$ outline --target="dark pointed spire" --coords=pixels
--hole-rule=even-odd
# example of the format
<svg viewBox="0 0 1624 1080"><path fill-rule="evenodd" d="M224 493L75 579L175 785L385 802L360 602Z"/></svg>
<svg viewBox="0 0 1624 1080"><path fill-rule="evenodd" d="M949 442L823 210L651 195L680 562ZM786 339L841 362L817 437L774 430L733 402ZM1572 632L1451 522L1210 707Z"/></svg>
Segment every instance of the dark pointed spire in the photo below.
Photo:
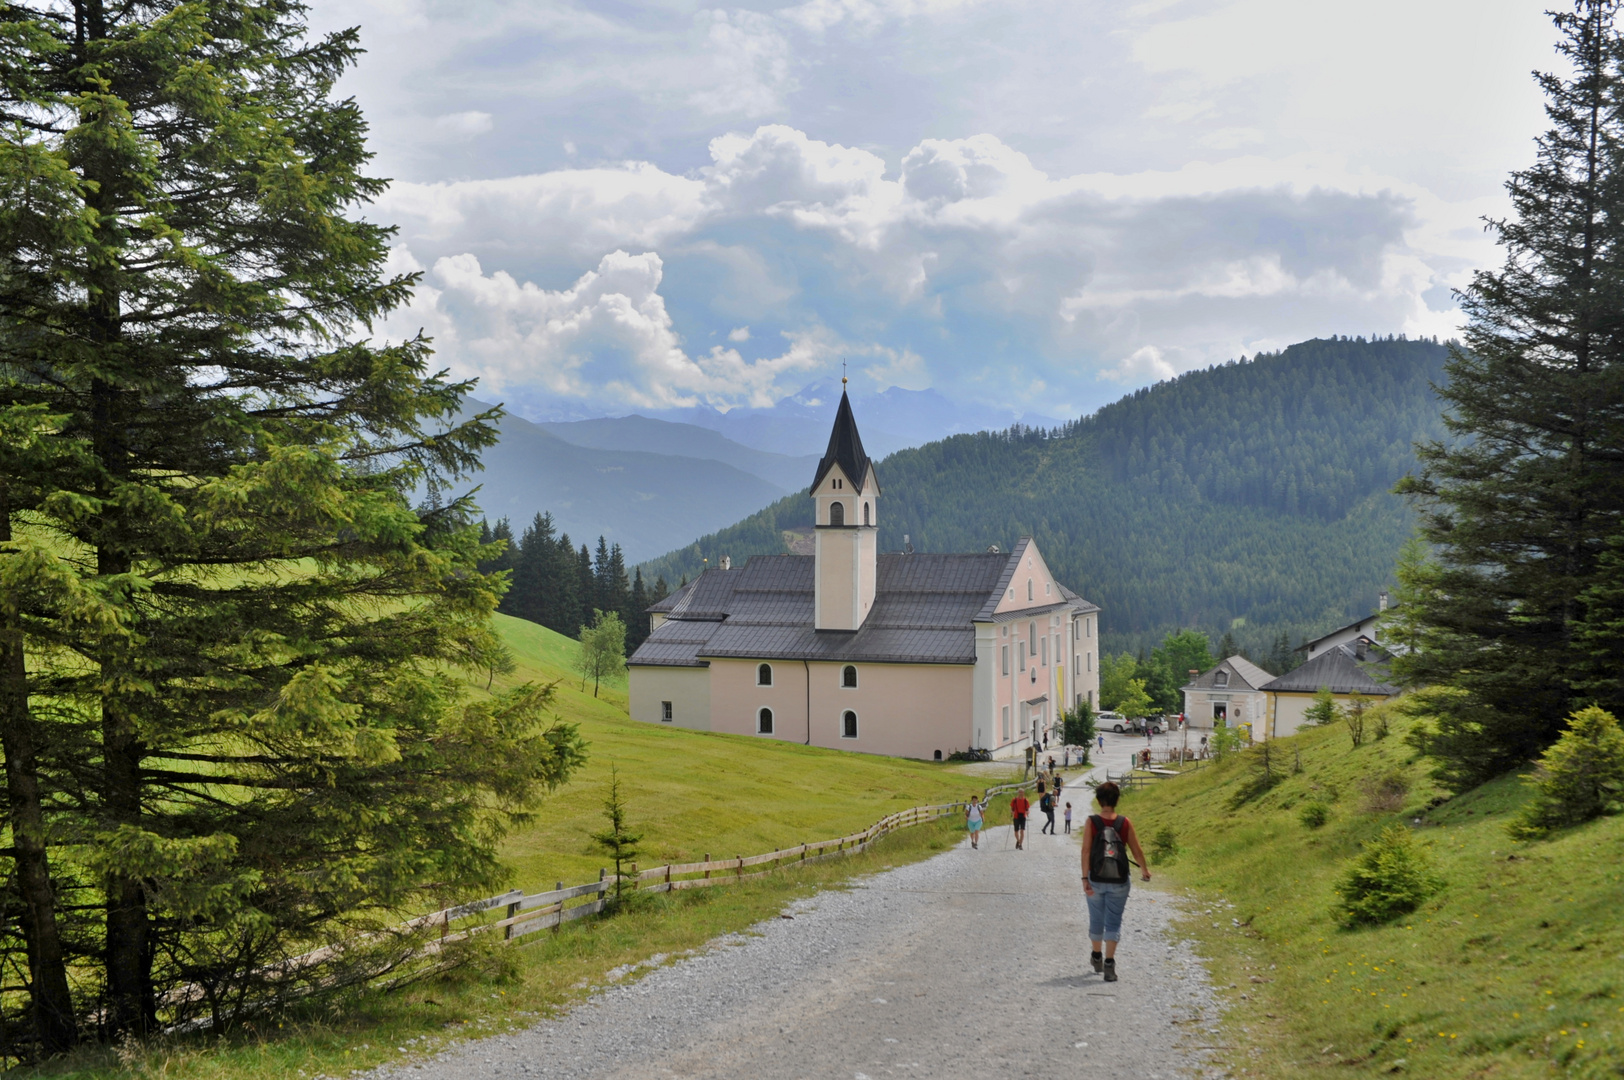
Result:
<svg viewBox="0 0 1624 1080"><path fill-rule="evenodd" d="M827 449L817 468L812 488L816 489L831 468L837 464L858 493L862 493L870 468L870 461L862 445L848 396L843 390Z"/></svg>

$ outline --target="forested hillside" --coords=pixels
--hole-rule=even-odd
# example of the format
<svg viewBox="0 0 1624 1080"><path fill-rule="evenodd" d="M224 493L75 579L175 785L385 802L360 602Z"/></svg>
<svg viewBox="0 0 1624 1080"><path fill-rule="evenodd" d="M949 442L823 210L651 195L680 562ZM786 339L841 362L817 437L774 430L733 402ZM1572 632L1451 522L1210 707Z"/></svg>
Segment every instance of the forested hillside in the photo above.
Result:
<svg viewBox="0 0 1624 1080"><path fill-rule="evenodd" d="M918 551L971 551L1033 535L1062 579L1103 608L1102 626L1110 649L1146 647L1171 628L1229 631L1256 656L1266 653L1281 630L1297 639L1372 609L1414 522L1390 488L1411 466L1415 439L1442 437L1440 410L1429 384L1441 377L1446 348L1434 341L1331 339L1304 342L1284 350L1203 370L1136 392L1092 415L1051 431L1025 429L957 436L892 455L879 464L881 549L899 550L905 533ZM643 565L644 576L675 582L702 569L701 559L783 552L788 535L810 529L811 501L798 492L731 527Z"/></svg>

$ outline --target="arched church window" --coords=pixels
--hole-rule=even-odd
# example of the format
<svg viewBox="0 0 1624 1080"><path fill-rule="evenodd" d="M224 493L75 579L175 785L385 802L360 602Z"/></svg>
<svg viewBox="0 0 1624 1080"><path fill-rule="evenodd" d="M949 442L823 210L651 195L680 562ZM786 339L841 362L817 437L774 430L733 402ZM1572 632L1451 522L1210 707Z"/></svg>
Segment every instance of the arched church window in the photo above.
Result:
<svg viewBox="0 0 1624 1080"><path fill-rule="evenodd" d="M863 524L866 526L871 524L870 513L870 504L865 501L863 505Z"/></svg>
<svg viewBox="0 0 1624 1080"><path fill-rule="evenodd" d="M830 505L830 525L835 526L844 526L844 507L842 502L836 501Z"/></svg>
<svg viewBox="0 0 1624 1080"><path fill-rule="evenodd" d="M771 709L767 708L763 708L759 710L758 719L758 733L763 734L773 734L773 714Z"/></svg>
<svg viewBox="0 0 1624 1080"><path fill-rule="evenodd" d="M1035 599L1034 590L1034 584L1032 579L1028 579L1027 586L1028 600L1031 601Z"/></svg>
<svg viewBox="0 0 1624 1080"><path fill-rule="evenodd" d="M858 736L858 717L854 711L846 710L842 716L842 738L855 740Z"/></svg>
<svg viewBox="0 0 1624 1080"><path fill-rule="evenodd" d="M856 688L858 685L858 676L857 669L852 665L847 665L843 668L842 675L842 682L841 684L843 688Z"/></svg>
<svg viewBox="0 0 1624 1080"><path fill-rule="evenodd" d="M771 665L767 663L762 663L758 666L757 679L757 686L773 686L773 673Z"/></svg>

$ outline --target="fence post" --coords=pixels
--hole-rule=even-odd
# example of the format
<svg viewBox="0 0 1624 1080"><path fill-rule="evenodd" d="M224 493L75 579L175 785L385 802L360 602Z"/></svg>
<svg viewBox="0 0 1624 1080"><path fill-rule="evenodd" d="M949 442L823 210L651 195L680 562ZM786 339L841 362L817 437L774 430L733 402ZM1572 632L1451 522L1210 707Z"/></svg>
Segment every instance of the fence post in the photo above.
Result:
<svg viewBox="0 0 1624 1080"><path fill-rule="evenodd" d="M557 908L556 919L554 927L555 933L560 931L564 921L562 917L565 903L564 899L561 897L557 903ZM564 884L561 880L556 883L556 890L561 892L564 888Z"/></svg>
<svg viewBox="0 0 1624 1080"><path fill-rule="evenodd" d="M706 852L703 861L708 865L711 861L711 853ZM704 879L710 879L711 875L711 871L708 867L704 872Z"/></svg>
<svg viewBox="0 0 1624 1080"><path fill-rule="evenodd" d="M737 864L736 867L736 878L742 878L743 870L744 869L743 864L744 859L742 855L736 855Z"/></svg>
<svg viewBox="0 0 1624 1080"><path fill-rule="evenodd" d="M671 885L672 879L671 864L667 864L665 868L665 882L667 886L667 892L672 891Z"/></svg>
<svg viewBox="0 0 1624 1080"><path fill-rule="evenodd" d="M506 918L510 920L516 917L519 912L520 904L516 901L507 905ZM504 940L509 940L513 937L514 925L510 922L504 929Z"/></svg>

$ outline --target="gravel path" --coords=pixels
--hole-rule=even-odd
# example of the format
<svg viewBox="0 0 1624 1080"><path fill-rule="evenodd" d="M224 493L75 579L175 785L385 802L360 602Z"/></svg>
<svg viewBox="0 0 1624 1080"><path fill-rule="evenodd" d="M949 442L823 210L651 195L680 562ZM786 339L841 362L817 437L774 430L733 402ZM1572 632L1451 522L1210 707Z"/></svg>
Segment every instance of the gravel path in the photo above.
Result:
<svg viewBox="0 0 1624 1080"><path fill-rule="evenodd" d="M823 892L792 907L793 919L775 919L716 942L702 954L650 971L641 979L603 991L564 1016L522 1032L460 1044L428 1060L392 1066L370 1074L374 1080L505 1078L746 1078L756 1080L920 1078L1101 1077L1167 1078L1209 1074L1201 1047L1212 1041L1218 1009L1204 971L1171 929L1172 898L1136 883L1125 922L1118 983L1106 984L1090 970L1075 837L1030 835L1028 851L1014 851L1006 827L983 836L981 851L962 845L929 860L866 878L851 890Z"/></svg>

